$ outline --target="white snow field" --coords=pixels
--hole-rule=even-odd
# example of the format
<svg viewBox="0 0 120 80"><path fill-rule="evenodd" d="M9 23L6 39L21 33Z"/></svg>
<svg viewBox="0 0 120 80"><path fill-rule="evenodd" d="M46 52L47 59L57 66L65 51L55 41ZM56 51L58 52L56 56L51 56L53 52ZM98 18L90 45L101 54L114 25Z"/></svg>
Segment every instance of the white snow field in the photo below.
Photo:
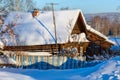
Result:
<svg viewBox="0 0 120 80"><path fill-rule="evenodd" d="M45 70L29 69L22 69L6 68L0 68L0 80L120 80L120 57L115 57L108 60L107 60L95 66L86 68L75 69L59 70L55 69Z"/></svg>

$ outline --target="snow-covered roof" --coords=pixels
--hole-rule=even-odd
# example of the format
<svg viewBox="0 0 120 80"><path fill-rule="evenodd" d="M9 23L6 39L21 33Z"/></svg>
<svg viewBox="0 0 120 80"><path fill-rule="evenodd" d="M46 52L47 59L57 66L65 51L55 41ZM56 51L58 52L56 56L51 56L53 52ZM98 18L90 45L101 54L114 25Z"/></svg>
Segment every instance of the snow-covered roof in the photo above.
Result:
<svg viewBox="0 0 120 80"><path fill-rule="evenodd" d="M112 44L114 44L116 43L111 40L109 40L109 38L98 31L92 28L91 26L87 25L86 24L86 29L91 32L96 34L101 37L105 39L105 41L106 41Z"/></svg>
<svg viewBox="0 0 120 80"><path fill-rule="evenodd" d="M53 16L52 11L40 11L38 16L34 17L33 16L31 12L13 12L9 13L9 14L5 20L4 24L2 28L3 32L6 28L6 26L10 25L15 26L11 28L16 32L14 33L17 38L10 37L9 34L7 37L5 33L3 36L3 37L6 41L6 45L14 45L13 41L14 42L22 42L18 44L21 45L33 45L50 44L54 44L55 42L55 32L53 22ZM74 27L75 27L75 24L80 14L80 17L82 17L82 22L80 23L83 23L88 31L90 31L102 37L108 42L113 43L104 35L94 29L88 25L87 25L84 17L81 11L82 10L64 10L62 11L55 11L56 30L57 36L57 42L60 43L64 43L68 42L68 40ZM15 39L17 40L12 40Z"/></svg>
<svg viewBox="0 0 120 80"><path fill-rule="evenodd" d="M94 33L104 38L105 39L107 39L107 37L98 31L94 29L89 25L86 25L86 29L89 31Z"/></svg>
<svg viewBox="0 0 120 80"><path fill-rule="evenodd" d="M13 12L9 13L9 14L6 19L4 25L5 26L10 24L14 24L16 26L12 29L14 29L15 35L16 33L18 37L19 35L19 41L23 42L24 44L29 45L51 44L55 43L55 42L54 38L53 38L55 34L54 33L53 16L51 11L46 11L44 12L39 12L39 15L35 17L33 17L31 12L26 12L28 13L22 12ZM64 11L55 11L56 27L57 37L58 43L63 43L67 42L68 39L67 38L69 37L72 30L79 15L80 12L82 14L80 10L64 10L66 11L62 10ZM8 39L10 39L10 38L5 37ZM11 42L13 42L12 39L11 40ZM4 26L3 30L5 28ZM10 40L9 41L10 43Z"/></svg>

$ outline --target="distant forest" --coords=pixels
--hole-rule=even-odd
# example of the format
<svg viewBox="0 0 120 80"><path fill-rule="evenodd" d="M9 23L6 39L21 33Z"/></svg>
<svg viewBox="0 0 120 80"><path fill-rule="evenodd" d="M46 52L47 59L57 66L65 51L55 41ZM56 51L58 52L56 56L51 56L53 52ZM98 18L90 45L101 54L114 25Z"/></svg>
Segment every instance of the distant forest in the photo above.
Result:
<svg viewBox="0 0 120 80"><path fill-rule="evenodd" d="M97 14L87 14L85 15L87 23L90 25L95 29L99 31L105 35L107 36L120 37L120 13L99 13Z"/></svg>

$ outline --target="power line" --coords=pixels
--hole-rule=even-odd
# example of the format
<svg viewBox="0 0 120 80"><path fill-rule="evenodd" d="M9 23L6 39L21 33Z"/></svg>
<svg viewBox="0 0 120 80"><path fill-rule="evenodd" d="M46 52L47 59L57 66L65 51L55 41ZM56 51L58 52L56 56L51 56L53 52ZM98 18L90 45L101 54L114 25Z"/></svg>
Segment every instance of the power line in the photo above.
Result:
<svg viewBox="0 0 120 80"><path fill-rule="evenodd" d="M52 9L53 18L53 22L55 34L55 39L56 39L55 43L57 44L57 40L56 27L56 23L54 10L54 5L58 5L58 3L48 3L46 4L51 5Z"/></svg>

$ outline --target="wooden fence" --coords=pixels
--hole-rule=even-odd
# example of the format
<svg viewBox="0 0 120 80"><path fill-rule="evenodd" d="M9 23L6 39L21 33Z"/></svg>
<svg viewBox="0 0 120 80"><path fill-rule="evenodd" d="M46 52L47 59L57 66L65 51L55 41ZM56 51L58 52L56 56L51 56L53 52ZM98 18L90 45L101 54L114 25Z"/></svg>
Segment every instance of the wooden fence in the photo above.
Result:
<svg viewBox="0 0 120 80"><path fill-rule="evenodd" d="M77 57L73 57L61 56L56 55L46 56L37 56L29 55L25 55L11 54L10 57L14 60L16 61L16 66L18 67L27 68L42 69L70 69L84 67L84 64L83 64L84 60L83 60L83 62L81 59L83 59L81 56ZM84 59L85 59L85 56L84 58Z"/></svg>

